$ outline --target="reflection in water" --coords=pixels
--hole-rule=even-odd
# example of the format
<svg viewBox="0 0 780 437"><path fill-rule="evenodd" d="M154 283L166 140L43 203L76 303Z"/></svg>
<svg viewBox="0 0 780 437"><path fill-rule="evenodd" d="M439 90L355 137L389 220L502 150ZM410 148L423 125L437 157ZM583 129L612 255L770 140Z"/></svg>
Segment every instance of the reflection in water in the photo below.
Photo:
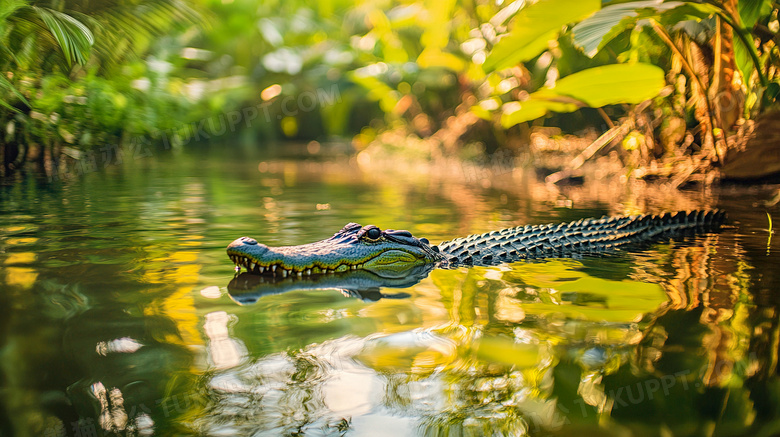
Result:
<svg viewBox="0 0 780 437"><path fill-rule="evenodd" d="M67 387L68 396L79 414L79 418L95 418L98 429L121 434L155 426L157 422L165 422L168 418L159 412L159 401L169 391L185 390L189 383L186 375L176 376L171 369L189 365L192 361L189 351L176 343L182 342L176 325L171 319L163 317L137 317L98 306L83 312L67 321L64 339L65 358L73 375L83 375ZM112 320L111 326L106 326L106 320Z"/></svg>
<svg viewBox="0 0 780 437"><path fill-rule="evenodd" d="M247 273L243 273L235 276L228 285L228 289L234 301L243 305L256 303L263 296L279 294L295 290L338 290L346 296L354 297L366 301L376 301L383 298L403 298L411 296L405 293L398 293L390 294L382 292L382 288L408 288L414 286L427 276L430 271L434 268L433 264L415 266L402 270L392 270L385 272L381 275L367 270L358 270L322 275L317 275L302 277L293 276L285 278L264 276Z"/></svg>
<svg viewBox="0 0 780 437"><path fill-rule="evenodd" d="M228 323L231 317L224 311L210 313L205 316L206 321L204 325L204 330L209 339L208 348L210 361L213 367L217 369L222 369L237 366L242 360L246 354L246 350L242 343L229 337L228 330Z"/></svg>
<svg viewBox="0 0 780 437"><path fill-rule="evenodd" d="M624 186L551 188L531 182L491 180L492 188L464 186L457 176L415 174L406 179L362 171L346 162L269 162L260 173L256 161L218 156L206 161L181 155L174 163L161 158L137 168L114 168L54 187L31 179L0 190L0 306L7 310L0 320L0 436L183 435L774 435L780 418L779 337L777 284L778 238L767 252L766 215L750 206L758 194L706 194L639 191ZM237 235L261 232L269 244L298 244L321 238L322 231L354 220L404 228L435 241L519 224L567 221L609 213L626 213L716 207L728 210L736 228L682 242L660 243L637 253L454 270L415 271L398 278L351 275L274 282L234 273L224 257L224 246Z"/></svg>

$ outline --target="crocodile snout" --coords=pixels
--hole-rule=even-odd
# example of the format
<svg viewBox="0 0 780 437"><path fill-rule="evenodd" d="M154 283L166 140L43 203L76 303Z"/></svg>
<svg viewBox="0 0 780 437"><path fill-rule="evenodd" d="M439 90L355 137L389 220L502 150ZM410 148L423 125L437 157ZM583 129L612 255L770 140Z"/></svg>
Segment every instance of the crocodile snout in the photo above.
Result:
<svg viewBox="0 0 780 437"><path fill-rule="evenodd" d="M229 244L227 248L229 251L232 249L246 248L251 247L253 255L254 254L262 253L269 248L266 245L259 243L255 239L248 237L240 237Z"/></svg>

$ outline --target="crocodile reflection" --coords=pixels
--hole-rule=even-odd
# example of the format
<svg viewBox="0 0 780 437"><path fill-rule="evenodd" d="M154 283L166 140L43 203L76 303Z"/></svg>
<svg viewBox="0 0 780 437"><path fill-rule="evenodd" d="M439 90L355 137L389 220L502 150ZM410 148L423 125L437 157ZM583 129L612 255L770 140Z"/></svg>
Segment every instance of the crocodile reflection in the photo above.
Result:
<svg viewBox="0 0 780 437"><path fill-rule="evenodd" d="M436 265L428 264L414 266L404 269L384 270L379 273L366 270L354 270L327 275L305 276L301 277L293 276L284 278L276 276L263 276L247 273L241 273L233 278L228 285L228 293L234 301L241 305L250 305L255 303L264 296L280 294L291 291L300 290L338 290L348 297L352 297L370 302L377 301L381 299L401 299L410 297L409 293L383 293L382 288L408 288L415 285L427 277Z"/></svg>

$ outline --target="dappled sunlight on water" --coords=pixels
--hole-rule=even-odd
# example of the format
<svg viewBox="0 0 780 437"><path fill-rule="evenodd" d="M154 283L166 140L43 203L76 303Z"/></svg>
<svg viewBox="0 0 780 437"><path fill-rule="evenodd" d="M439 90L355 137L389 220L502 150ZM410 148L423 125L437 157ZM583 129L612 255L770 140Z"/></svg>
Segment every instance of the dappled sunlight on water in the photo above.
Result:
<svg viewBox="0 0 780 437"><path fill-rule="evenodd" d="M639 194L624 186L625 196L606 202L603 196L620 192L589 187L551 188L538 183L519 184L520 174L474 186L434 173L400 177L362 168L352 159L290 161L213 156L207 161L183 155L148 166L114 168L53 186L31 178L0 190L0 306L10 309L1 324L3 428L13 435L118 435L540 435L561 434L643 435L740 434L769 430L780 411L777 373L778 303L774 273L780 251L777 240L768 243L764 212L754 207L768 191L721 192L720 196L683 193L676 198ZM290 279L281 283L235 274L223 248L232 240L246 234L272 245L300 244L327 237L350 221L412 231L433 241L520 224L572 220L617 211L642 211L715 206L729 211L733 225L722 232L598 257L537 261L489 267L409 271L396 279L352 272L329 280Z"/></svg>
<svg viewBox="0 0 780 437"><path fill-rule="evenodd" d="M496 428L510 434L540 429L554 430L564 426L564 415L557 409L552 389L554 366L564 360L593 375L629 361L630 346L640 344L643 330L655 320L655 313L667 300L662 286L628 280L617 281L595 278L582 272L583 262L569 260L547 262L516 263L511 266L433 271L430 277L407 290L412 296L407 300L381 300L356 312L343 311L342 318L368 318L375 322L375 332L364 336L349 335L320 342L313 338L301 349L254 357L252 365L217 372L212 381L241 380L232 390L254 396L272 386L283 393L273 396L290 403L266 405L266 400L242 403L245 412L223 411L221 401L213 405L209 417L196 421L199 430L211 434L224 431L223 427L242 435L270 429L283 434L299 430L318 434L331 429L347 418L354 433L371 433L376 415L403 418L403 424L424 433L437 429L460 429L476 435ZM298 310L316 317L318 310L303 299ZM278 372L257 379L256 368ZM588 401L604 403L603 395L590 395ZM333 321L321 319L317 322L326 326ZM301 398L301 388L306 387L307 395Z"/></svg>

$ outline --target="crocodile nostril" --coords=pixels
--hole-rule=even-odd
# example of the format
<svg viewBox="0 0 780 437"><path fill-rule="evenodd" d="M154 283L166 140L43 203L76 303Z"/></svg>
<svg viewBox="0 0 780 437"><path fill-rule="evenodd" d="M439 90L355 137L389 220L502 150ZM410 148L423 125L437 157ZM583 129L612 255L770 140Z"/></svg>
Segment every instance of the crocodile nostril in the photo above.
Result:
<svg viewBox="0 0 780 437"><path fill-rule="evenodd" d="M241 239L244 244L251 245L256 245L257 243L258 242L254 239L247 237L242 237Z"/></svg>

